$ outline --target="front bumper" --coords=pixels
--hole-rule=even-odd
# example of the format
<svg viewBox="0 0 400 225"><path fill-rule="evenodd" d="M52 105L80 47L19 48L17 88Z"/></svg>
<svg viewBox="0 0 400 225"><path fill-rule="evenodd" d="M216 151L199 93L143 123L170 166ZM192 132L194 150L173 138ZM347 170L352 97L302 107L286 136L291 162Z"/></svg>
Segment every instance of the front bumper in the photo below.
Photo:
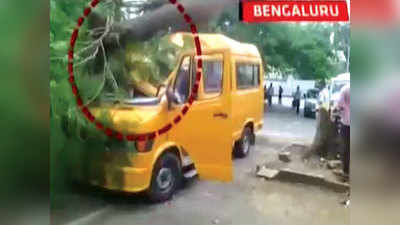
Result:
<svg viewBox="0 0 400 225"><path fill-rule="evenodd" d="M106 165L101 168L93 168L92 172L89 179L89 182L91 185L115 191L132 192L140 192L145 190L149 188L150 182L150 173L149 169L145 168L123 167L119 167L108 165Z"/></svg>

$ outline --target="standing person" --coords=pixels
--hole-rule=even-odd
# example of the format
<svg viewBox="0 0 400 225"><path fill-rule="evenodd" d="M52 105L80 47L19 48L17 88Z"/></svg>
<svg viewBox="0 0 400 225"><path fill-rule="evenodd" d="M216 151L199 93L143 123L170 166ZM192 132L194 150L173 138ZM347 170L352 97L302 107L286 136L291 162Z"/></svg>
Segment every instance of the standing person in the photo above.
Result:
<svg viewBox="0 0 400 225"><path fill-rule="evenodd" d="M264 99L268 99L268 91L266 83L264 86Z"/></svg>
<svg viewBox="0 0 400 225"><path fill-rule="evenodd" d="M342 159L343 165L343 171L346 176L348 176L350 171L350 138L350 85L348 84L341 89L340 96L338 103L338 105L340 113L342 126L341 125L341 130L340 132L343 139L344 146L344 150Z"/></svg>
<svg viewBox="0 0 400 225"><path fill-rule="evenodd" d="M300 88L301 87L297 86L296 93L295 91L293 98L294 96L294 99L296 110L297 115L299 115L300 109L299 111L300 107L301 93Z"/></svg>
<svg viewBox="0 0 400 225"><path fill-rule="evenodd" d="M282 104L282 97L283 89L281 85L279 87L279 104Z"/></svg>
<svg viewBox="0 0 400 225"><path fill-rule="evenodd" d="M268 98L268 102L269 106L272 106L272 97L274 93L274 91L273 84L271 83L268 89L268 94L267 92Z"/></svg>

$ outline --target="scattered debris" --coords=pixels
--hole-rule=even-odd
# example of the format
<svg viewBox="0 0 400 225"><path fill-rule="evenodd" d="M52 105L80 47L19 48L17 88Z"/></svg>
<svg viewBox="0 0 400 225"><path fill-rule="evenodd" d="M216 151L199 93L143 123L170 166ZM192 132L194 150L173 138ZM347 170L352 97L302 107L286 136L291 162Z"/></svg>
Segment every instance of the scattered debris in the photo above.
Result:
<svg viewBox="0 0 400 225"><path fill-rule="evenodd" d="M342 162L339 160L330 160L327 165L329 169L334 170L332 169L337 169L342 167Z"/></svg>
<svg viewBox="0 0 400 225"><path fill-rule="evenodd" d="M349 179L343 172L341 169L342 163L340 160L328 160L327 158L316 155L309 155L310 148L305 145L297 144L291 144L284 147L281 151L276 153L279 156L256 167L256 177L262 177L269 180L274 179L285 182L296 183L301 183L309 185L314 185L329 189L335 192L344 193L350 191Z"/></svg>
<svg viewBox="0 0 400 225"><path fill-rule="evenodd" d="M332 170L333 174L334 174L339 177L343 179L347 180L349 179L349 175L344 173L342 169L338 168L336 169L334 169Z"/></svg>
<svg viewBox="0 0 400 225"><path fill-rule="evenodd" d="M261 167L260 165L256 165L256 173L258 173Z"/></svg>
<svg viewBox="0 0 400 225"><path fill-rule="evenodd" d="M220 223L219 219L214 219L213 221L212 219L212 224L219 224Z"/></svg>
<svg viewBox="0 0 400 225"><path fill-rule="evenodd" d="M350 204L350 199L346 199L340 202L342 203L340 204L344 205L345 208L348 208Z"/></svg>
<svg viewBox="0 0 400 225"><path fill-rule="evenodd" d="M344 205L345 208L348 208L350 204L350 192L347 192L346 197L340 202L343 206Z"/></svg>
<svg viewBox="0 0 400 225"><path fill-rule="evenodd" d="M280 152L279 155L279 160L283 161L284 162L290 162L291 160L290 155L292 154L288 151L283 151L285 152Z"/></svg>
<svg viewBox="0 0 400 225"><path fill-rule="evenodd" d="M261 166L263 167L259 168L256 174L257 176L266 178L268 179L272 179L278 175L279 171L280 170L271 169L264 167L266 166Z"/></svg>

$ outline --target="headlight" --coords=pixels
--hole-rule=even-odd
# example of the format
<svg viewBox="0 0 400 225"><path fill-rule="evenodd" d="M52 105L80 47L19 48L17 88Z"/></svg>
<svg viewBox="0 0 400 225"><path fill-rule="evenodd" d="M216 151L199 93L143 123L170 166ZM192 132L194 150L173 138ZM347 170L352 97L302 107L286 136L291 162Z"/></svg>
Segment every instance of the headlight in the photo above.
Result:
<svg viewBox="0 0 400 225"><path fill-rule="evenodd" d="M153 139L149 140L147 138L146 140L140 141L136 141L135 146L136 144L136 148L138 152L146 152L151 151L153 146L154 141Z"/></svg>

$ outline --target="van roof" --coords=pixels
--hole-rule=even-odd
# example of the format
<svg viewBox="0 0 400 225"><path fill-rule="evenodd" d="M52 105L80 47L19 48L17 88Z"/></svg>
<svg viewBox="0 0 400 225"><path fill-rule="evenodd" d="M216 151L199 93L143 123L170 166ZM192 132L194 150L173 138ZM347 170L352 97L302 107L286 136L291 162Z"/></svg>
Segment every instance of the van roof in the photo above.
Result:
<svg viewBox="0 0 400 225"><path fill-rule="evenodd" d="M222 34L199 33L200 42L203 50L222 49L229 49L233 54L256 57L260 57L260 54L257 48L254 44L244 43L234 40ZM193 33L180 32L175 34L172 36L181 38L191 36L189 37L193 37Z"/></svg>

